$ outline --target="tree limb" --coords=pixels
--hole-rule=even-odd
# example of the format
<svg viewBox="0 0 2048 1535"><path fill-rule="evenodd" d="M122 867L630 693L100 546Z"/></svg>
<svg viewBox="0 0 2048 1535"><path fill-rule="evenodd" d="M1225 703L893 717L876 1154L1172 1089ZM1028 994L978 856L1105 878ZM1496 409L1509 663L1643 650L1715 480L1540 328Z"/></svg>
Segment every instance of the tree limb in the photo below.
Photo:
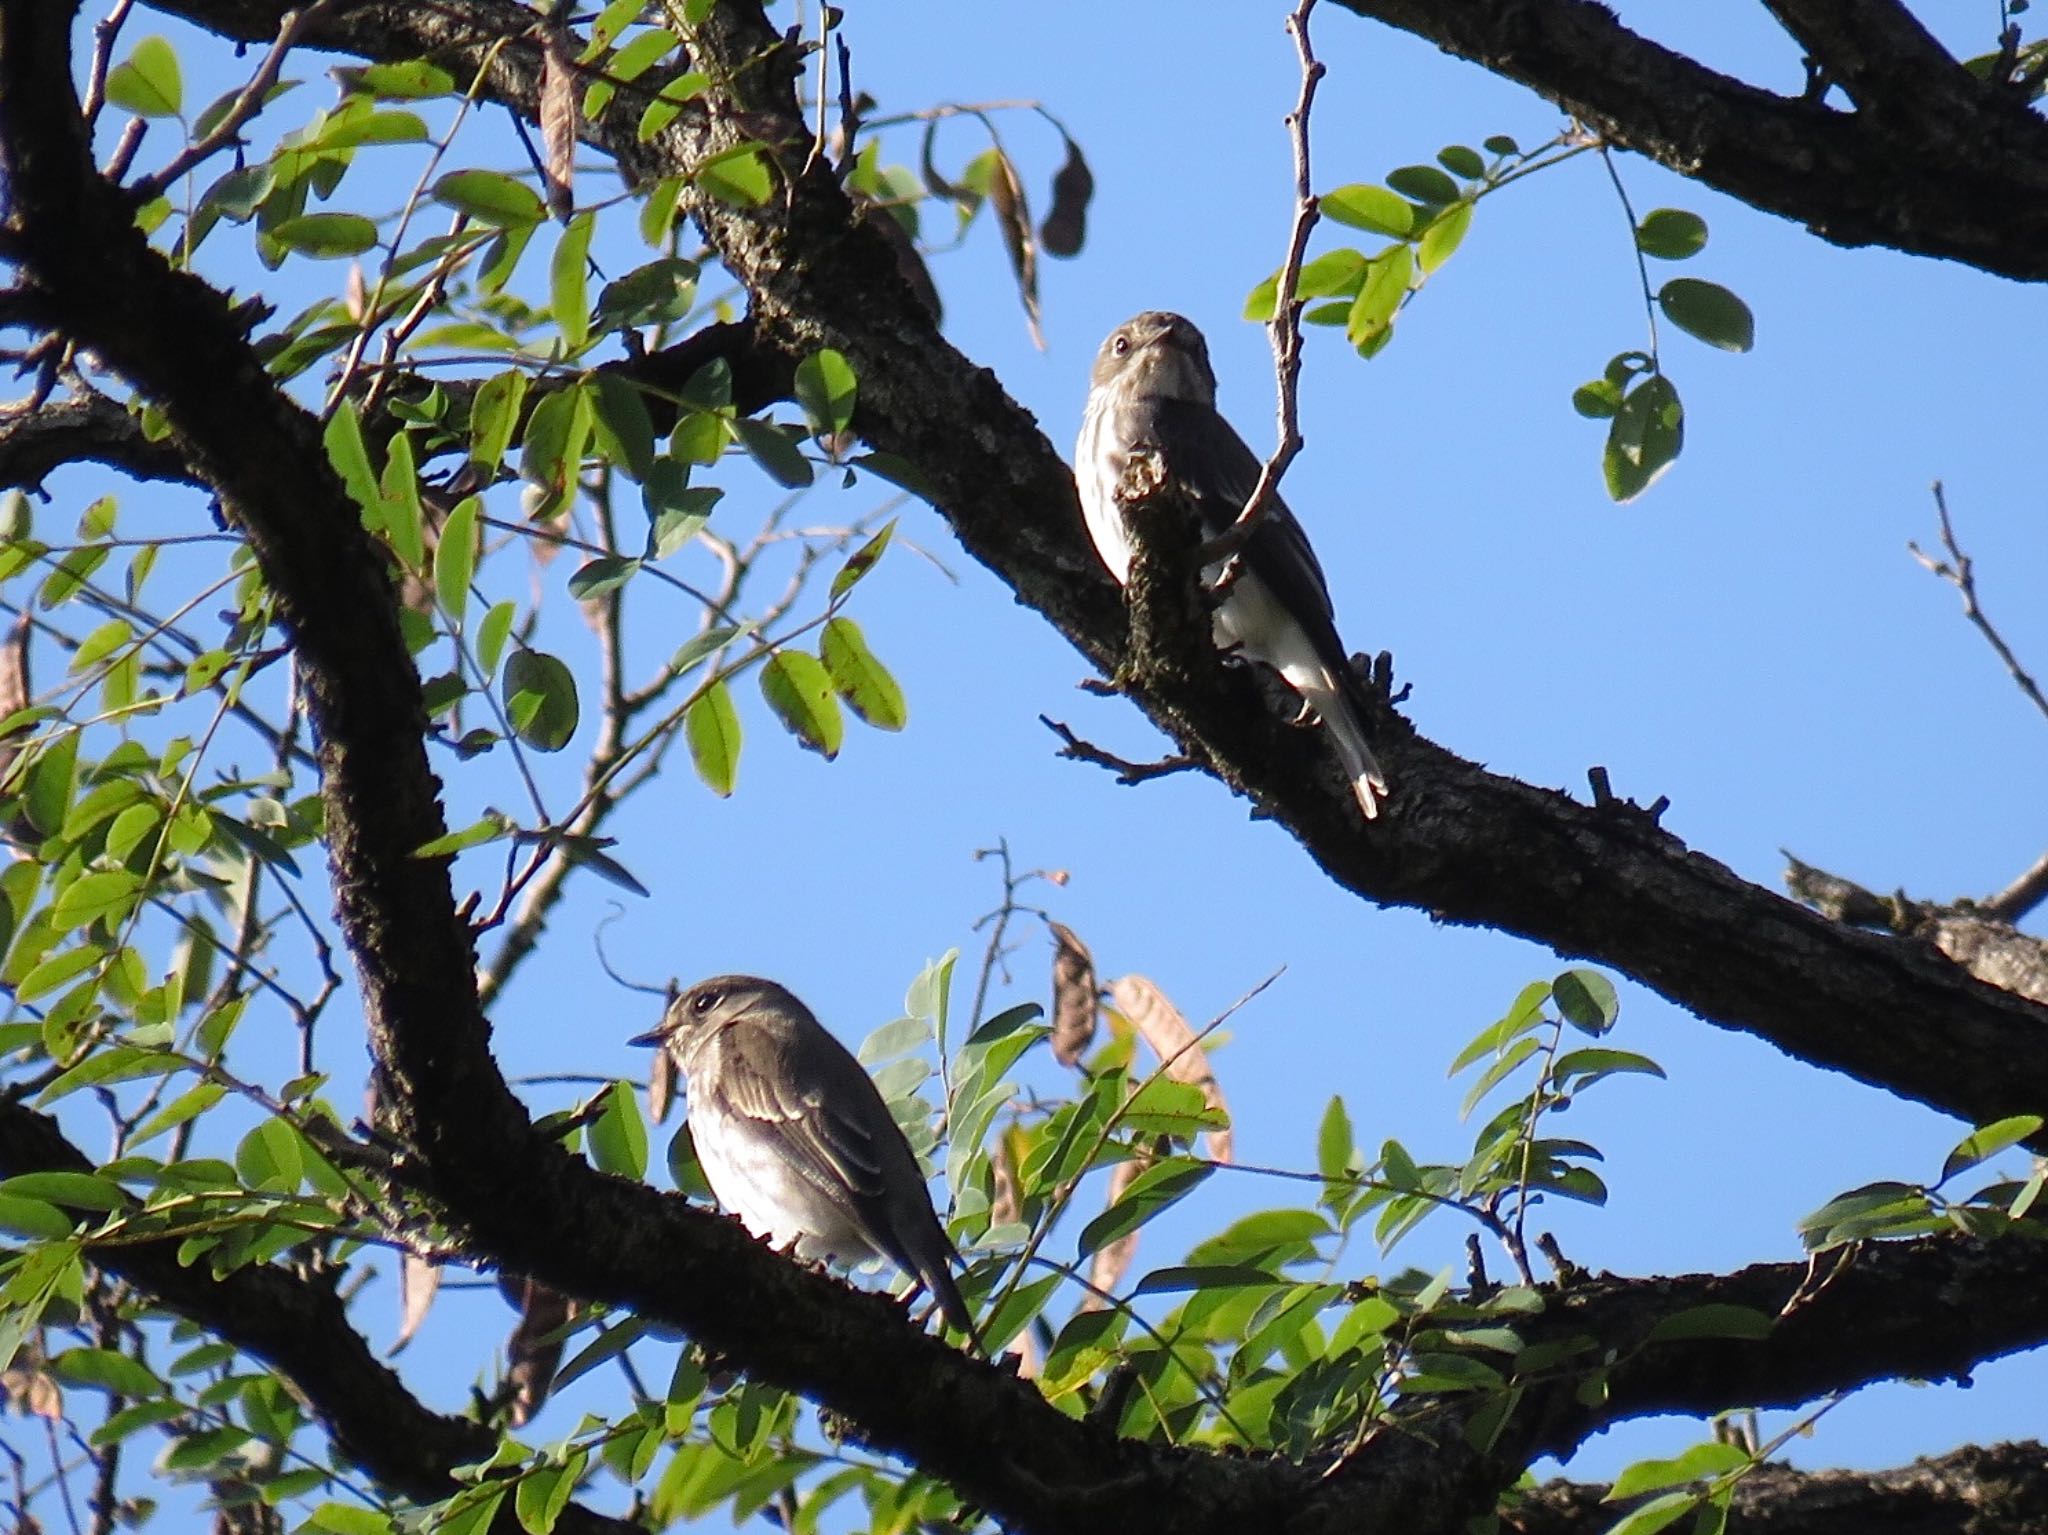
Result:
<svg viewBox="0 0 2048 1535"><path fill-rule="evenodd" d="M1738 1482L1727 1527L1753 1535L1864 1535L1870 1531L1911 1531L1915 1535L2041 1535L2048 1530L2048 1451L2034 1441L1983 1447L1972 1446L1886 1471L1805 1471L1774 1463L1757 1468ZM1521 1496L1502 1523L1518 1535L1602 1535L1631 1504L1603 1503L1607 1487L1554 1481Z"/></svg>
<svg viewBox="0 0 2048 1535"><path fill-rule="evenodd" d="M1886 245L1911 254L1945 257L2028 282L2048 279L2048 127L2012 92L1966 75L1899 6L1880 0L1841 5L1819 0L1779 0L1773 7L1824 64L1845 70L1844 80L1865 110L1838 112L1811 100L1776 95L1708 68L1630 31L1598 0L1471 0L1452 6L1429 0L1336 0L1360 16L1385 22L1535 91L1607 139L1759 208L1797 221L1822 238L1843 246ZM1858 38L1865 22L1878 31Z"/></svg>

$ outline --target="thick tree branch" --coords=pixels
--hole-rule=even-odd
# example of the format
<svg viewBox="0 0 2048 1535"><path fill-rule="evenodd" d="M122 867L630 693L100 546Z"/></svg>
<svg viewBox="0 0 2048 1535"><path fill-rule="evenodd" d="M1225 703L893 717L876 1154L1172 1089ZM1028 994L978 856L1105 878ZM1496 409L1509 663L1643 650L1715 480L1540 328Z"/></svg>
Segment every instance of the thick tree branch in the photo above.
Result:
<svg viewBox="0 0 2048 1535"><path fill-rule="evenodd" d="M1748 1535L1866 1535L1869 1531L1910 1532L1914 1535L2040 1535L2048 1530L2048 1450L2038 1443L2026 1442L1984 1447L1967 1447L1894 1470L1808 1472L1777 1464L1762 1466L1738 1483L1727 1527ZM1606 1487L1554 1481L1521 1497L1503 1523L1519 1535L1602 1535L1629 1505L1603 1503Z"/></svg>
<svg viewBox="0 0 2048 1535"><path fill-rule="evenodd" d="M39 485L50 472L66 463L91 461L116 468L137 479L198 483L175 444L167 441L151 442L142 431L140 421L117 402L93 390L83 388L33 407L25 403L0 405L0 486L29 488Z"/></svg>
<svg viewBox="0 0 2048 1535"><path fill-rule="evenodd" d="M1879 245L1961 261L2028 282L2048 279L2048 126L2015 93L1968 76L1896 5L1877 0L1849 4L1783 0L1773 6L1825 66L1840 70L1861 110L1841 113L1809 100L1779 96L1705 67L1630 31L1598 0L1471 0L1452 6L1429 0L1336 0L1354 13L1392 25L1532 89L1613 142L1844 246Z"/></svg>

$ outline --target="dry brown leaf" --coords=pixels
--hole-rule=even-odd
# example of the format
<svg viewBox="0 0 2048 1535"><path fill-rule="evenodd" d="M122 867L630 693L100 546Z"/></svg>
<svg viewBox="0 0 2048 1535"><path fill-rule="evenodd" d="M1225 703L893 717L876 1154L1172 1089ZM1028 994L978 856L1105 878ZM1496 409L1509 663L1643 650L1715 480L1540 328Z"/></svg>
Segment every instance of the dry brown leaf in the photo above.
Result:
<svg viewBox="0 0 2048 1535"><path fill-rule="evenodd" d="M1033 344L1042 351L1046 347L1041 329L1037 274L1037 250L1028 203L1022 181L1007 154L997 148L988 191L1026 313Z"/></svg>
<svg viewBox="0 0 2048 1535"><path fill-rule="evenodd" d="M576 73L570 35L565 20L553 20L542 25L542 70L538 113L544 148L543 180L546 203L555 217L566 224L574 212L573 176L576 141Z"/></svg>
<svg viewBox="0 0 2048 1535"><path fill-rule="evenodd" d="M409 1343L430 1310L441 1280L441 1265L407 1251L401 1255L399 1281L401 1325L397 1336L386 1357L396 1356Z"/></svg>
<svg viewBox="0 0 2048 1535"><path fill-rule="evenodd" d="M41 1417L52 1422L62 1422L64 1415L62 1388L45 1369L17 1366L0 1373L0 1390L8 1403L26 1414Z"/></svg>
<svg viewBox="0 0 2048 1535"><path fill-rule="evenodd" d="M1078 1062L1094 1038L1098 1023L1099 1004L1098 985L1090 951L1072 930L1057 921L1047 923L1056 945L1052 969L1053 996L1051 1046L1055 1059L1063 1066L1072 1067Z"/></svg>
<svg viewBox="0 0 2048 1535"><path fill-rule="evenodd" d="M519 1320L507 1343L508 1379L515 1388L510 1417L514 1427L525 1425L544 1405L563 1351L563 1339L554 1335L578 1314L579 1303L530 1278L507 1276L499 1279L500 1292L521 1311Z"/></svg>
<svg viewBox="0 0 2048 1535"><path fill-rule="evenodd" d="M990 1161L992 1182L990 1228L1022 1221L1012 1129L996 1136ZM1026 1327L1006 1347L1005 1352L1018 1357L1018 1375L1025 1379L1036 1378L1042 1367L1039 1350L1030 1329Z"/></svg>
<svg viewBox="0 0 2048 1535"><path fill-rule="evenodd" d="M1103 1292L1113 1293L1131 1267L1139 1243L1139 1232L1135 1229L1096 1250L1093 1256L1089 1276L1090 1283ZM1152 1164L1152 1157L1141 1155L1119 1163L1112 1169L1104 1204L1105 1211L1118 1202L1141 1173ZM1105 1310L1109 1303L1093 1293L1083 1297L1080 1310Z"/></svg>
<svg viewBox="0 0 2048 1535"><path fill-rule="evenodd" d="M648 1117L655 1125L664 1123L673 1105L677 1073L672 1056L666 1048L656 1049L650 1070L648 1088Z"/></svg>
<svg viewBox="0 0 2048 1535"><path fill-rule="evenodd" d="M1198 1087L1210 1107L1227 1114L1227 1106L1196 1031L1153 981L1134 973L1110 982L1110 992L1117 1009L1130 1021L1158 1057L1168 1078ZM1205 1132L1204 1140L1208 1155L1217 1162L1231 1162L1233 1142L1228 1128Z"/></svg>
<svg viewBox="0 0 2048 1535"><path fill-rule="evenodd" d="M1087 211L1094 192L1094 179L1078 145L1070 136L1065 136L1067 156L1052 182L1052 205L1040 227L1038 240L1047 254L1060 258L1071 258L1079 253L1085 240Z"/></svg>

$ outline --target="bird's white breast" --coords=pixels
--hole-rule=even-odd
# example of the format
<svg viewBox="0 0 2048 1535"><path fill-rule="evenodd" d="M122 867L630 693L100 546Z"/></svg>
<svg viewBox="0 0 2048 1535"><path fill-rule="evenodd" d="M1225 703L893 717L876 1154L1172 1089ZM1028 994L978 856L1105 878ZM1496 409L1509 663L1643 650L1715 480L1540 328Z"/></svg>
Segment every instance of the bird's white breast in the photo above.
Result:
<svg viewBox="0 0 2048 1535"><path fill-rule="evenodd" d="M794 1246L798 1256L809 1261L832 1257L854 1265L875 1257L875 1249L862 1232L851 1209L809 1180L783 1153L775 1136L746 1119L692 1104L693 1137L706 1177L722 1205L737 1215L749 1230L779 1250Z"/></svg>
<svg viewBox="0 0 2048 1535"><path fill-rule="evenodd" d="M1111 411L1101 405L1098 397L1092 398L1085 414L1076 450L1076 481L1086 526L1097 553L1119 585L1127 584L1131 560L1129 536L1114 494L1124 455L1113 447L1114 432Z"/></svg>

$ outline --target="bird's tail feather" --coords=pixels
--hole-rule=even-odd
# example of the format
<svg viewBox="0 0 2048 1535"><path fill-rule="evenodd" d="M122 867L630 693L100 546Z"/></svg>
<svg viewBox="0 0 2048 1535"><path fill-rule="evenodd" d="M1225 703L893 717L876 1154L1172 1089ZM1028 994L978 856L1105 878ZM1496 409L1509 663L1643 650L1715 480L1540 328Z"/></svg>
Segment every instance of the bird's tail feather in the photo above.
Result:
<svg viewBox="0 0 2048 1535"><path fill-rule="evenodd" d="M1377 819L1380 803L1388 796L1389 784L1368 743L1358 710L1336 679L1327 679L1298 689L1324 724L1366 819Z"/></svg>

